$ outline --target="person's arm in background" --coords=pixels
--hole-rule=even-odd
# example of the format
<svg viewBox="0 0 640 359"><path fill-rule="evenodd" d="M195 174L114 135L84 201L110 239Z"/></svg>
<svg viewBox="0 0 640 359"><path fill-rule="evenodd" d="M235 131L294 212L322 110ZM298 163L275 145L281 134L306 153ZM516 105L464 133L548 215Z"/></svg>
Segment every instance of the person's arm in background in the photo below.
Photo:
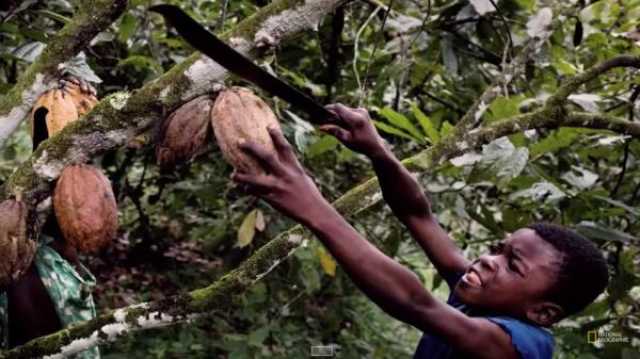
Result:
<svg viewBox="0 0 640 359"><path fill-rule="evenodd" d="M398 218L408 229L414 239L418 242L441 275L445 276L450 274L463 272L468 267L469 262L438 222L431 210L431 202L413 175L407 170L387 147L370 120L368 112L364 109L353 109L340 104L326 106L327 109L336 114L340 122L333 124L321 126L320 129L333 135L347 147L368 157L371 161L381 187L384 199Z"/></svg>
<svg viewBox="0 0 640 359"><path fill-rule="evenodd" d="M517 358L516 354L508 335L496 325L484 319L469 317L457 310L439 301L427 292L416 275L383 253L361 236L331 205L322 195L313 181L307 174L296 158L289 144L280 132L270 129L270 134L275 146L275 153L269 152L256 143L246 143L241 147L259 162L266 172L261 174L233 173L233 179L243 185L248 192L261 197L278 210L309 228L326 247L351 279L371 300L392 316L421 330L440 335L461 351L478 358Z"/></svg>

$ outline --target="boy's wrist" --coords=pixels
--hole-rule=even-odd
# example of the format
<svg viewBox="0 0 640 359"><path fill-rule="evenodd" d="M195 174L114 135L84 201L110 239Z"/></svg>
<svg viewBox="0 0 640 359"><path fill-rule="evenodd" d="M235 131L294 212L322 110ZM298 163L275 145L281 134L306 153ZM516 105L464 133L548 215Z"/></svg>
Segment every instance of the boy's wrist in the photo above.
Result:
<svg viewBox="0 0 640 359"><path fill-rule="evenodd" d="M302 220L301 223L312 231L314 232L318 231L322 231L326 227L328 223L334 221L334 217L336 216L337 212L328 202L324 202L315 206L309 210Z"/></svg>
<svg viewBox="0 0 640 359"><path fill-rule="evenodd" d="M369 152L367 156L368 156L371 161L380 161L387 160L394 157L393 156L392 152L384 145L382 145L377 148Z"/></svg>

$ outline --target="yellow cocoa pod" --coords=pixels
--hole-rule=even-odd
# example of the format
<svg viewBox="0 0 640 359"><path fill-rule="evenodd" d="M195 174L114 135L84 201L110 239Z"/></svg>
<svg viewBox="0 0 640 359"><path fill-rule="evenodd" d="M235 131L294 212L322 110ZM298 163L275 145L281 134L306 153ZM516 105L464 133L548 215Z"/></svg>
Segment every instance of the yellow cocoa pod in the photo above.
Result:
<svg viewBox="0 0 640 359"><path fill-rule="evenodd" d="M229 162L238 170L250 173L259 173L263 171L259 164L252 158L246 155L238 146L240 142L256 142L271 152L276 152L267 128L270 126L280 130L280 125L277 118L268 105L247 88L234 87L220 92L217 98L211 113L212 124L217 141L224 157Z"/></svg>
<svg viewBox="0 0 640 359"><path fill-rule="evenodd" d="M27 209L24 203L13 200L7 200L0 203L0 286L4 286L13 282L21 277L29 268L33 260L37 247L35 241L28 239L26 233L26 227Z"/></svg>
<svg viewBox="0 0 640 359"><path fill-rule="evenodd" d="M177 164L186 162L192 159L204 150L209 136L209 122L211 109L214 101L208 96L201 96L190 101L184 104L166 118L161 127L156 147L156 157L158 165L165 169L171 168Z"/></svg>
<svg viewBox="0 0 640 359"><path fill-rule="evenodd" d="M81 253L94 253L106 247L116 237L118 225L118 214L116 200L109 181L100 170L88 165L72 165L64 169L56 185L53 197L53 203L55 215L65 239Z"/></svg>
<svg viewBox="0 0 640 359"><path fill-rule="evenodd" d="M92 110L94 106L98 103L97 97L92 94L84 92L81 90L80 86L72 82L67 82L64 87L63 91L66 93L64 94L70 97L74 104L78 113L79 117L84 115Z"/></svg>
<svg viewBox="0 0 640 359"><path fill-rule="evenodd" d="M71 96L67 95L62 89L53 89L44 93L37 101L33 108L30 118L32 137L33 135L34 117L35 113L41 106L48 110L46 117L46 125L48 132L48 136L51 137L70 123L75 122L79 117L78 110L74 101Z"/></svg>

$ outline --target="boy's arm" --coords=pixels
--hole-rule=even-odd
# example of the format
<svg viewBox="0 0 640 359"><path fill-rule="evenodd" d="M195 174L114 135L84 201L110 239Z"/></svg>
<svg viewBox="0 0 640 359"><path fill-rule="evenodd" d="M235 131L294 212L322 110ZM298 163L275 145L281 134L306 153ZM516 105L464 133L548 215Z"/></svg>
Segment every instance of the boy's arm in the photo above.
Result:
<svg viewBox="0 0 640 359"><path fill-rule="evenodd" d="M440 225L431 211L431 203L418 182L385 145L369 118L367 111L363 109L351 109L338 104L327 106L329 110L335 113L342 121L338 124L321 126L321 128L335 136L344 144L353 150L364 154L370 158L382 189L383 197L399 220L408 228L412 236L424 250L438 271L443 274L459 273L465 271L469 264L468 260L464 257L459 249Z"/></svg>
<svg viewBox="0 0 640 359"><path fill-rule="evenodd" d="M234 173L234 179L242 184L249 192L260 196L277 209L309 228L327 248L358 287L372 300L389 314L424 331L444 337L456 348L477 358L517 358L509 337L501 328L485 319L472 318L440 302L427 292L415 274L385 255L361 236L324 198L301 166L281 133L270 130L277 154L269 153L257 144L249 143L242 146L246 151L258 159L268 174Z"/></svg>

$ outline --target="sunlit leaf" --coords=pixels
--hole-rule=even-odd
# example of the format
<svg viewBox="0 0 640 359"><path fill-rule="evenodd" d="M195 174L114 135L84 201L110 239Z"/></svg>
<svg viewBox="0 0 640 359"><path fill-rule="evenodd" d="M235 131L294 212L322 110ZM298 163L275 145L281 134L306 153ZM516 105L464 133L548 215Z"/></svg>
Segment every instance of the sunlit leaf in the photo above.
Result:
<svg viewBox="0 0 640 359"><path fill-rule="evenodd" d="M424 140L424 135L420 133L420 132L408 118L402 114L388 107L384 107L379 113L386 119L390 122L389 123L396 127L404 130L410 134L415 140L422 141Z"/></svg>
<svg viewBox="0 0 640 359"><path fill-rule="evenodd" d="M257 210L252 210L244 219L238 231L237 236L237 245L242 248L252 243L256 232Z"/></svg>
<svg viewBox="0 0 640 359"><path fill-rule="evenodd" d="M334 277L336 273L337 264L333 257L322 247L318 247L317 253L319 257L320 263L325 273L330 276Z"/></svg>
<svg viewBox="0 0 640 359"><path fill-rule="evenodd" d="M418 121L422 128L424 132L431 140L434 145L440 141L440 135L429 117L425 114L414 104L410 107L412 108L412 112L415 117Z"/></svg>
<svg viewBox="0 0 640 359"><path fill-rule="evenodd" d="M401 137L411 140L415 139L410 135L395 127L394 127L382 122L373 120L373 122L377 129L381 130L381 131Z"/></svg>

